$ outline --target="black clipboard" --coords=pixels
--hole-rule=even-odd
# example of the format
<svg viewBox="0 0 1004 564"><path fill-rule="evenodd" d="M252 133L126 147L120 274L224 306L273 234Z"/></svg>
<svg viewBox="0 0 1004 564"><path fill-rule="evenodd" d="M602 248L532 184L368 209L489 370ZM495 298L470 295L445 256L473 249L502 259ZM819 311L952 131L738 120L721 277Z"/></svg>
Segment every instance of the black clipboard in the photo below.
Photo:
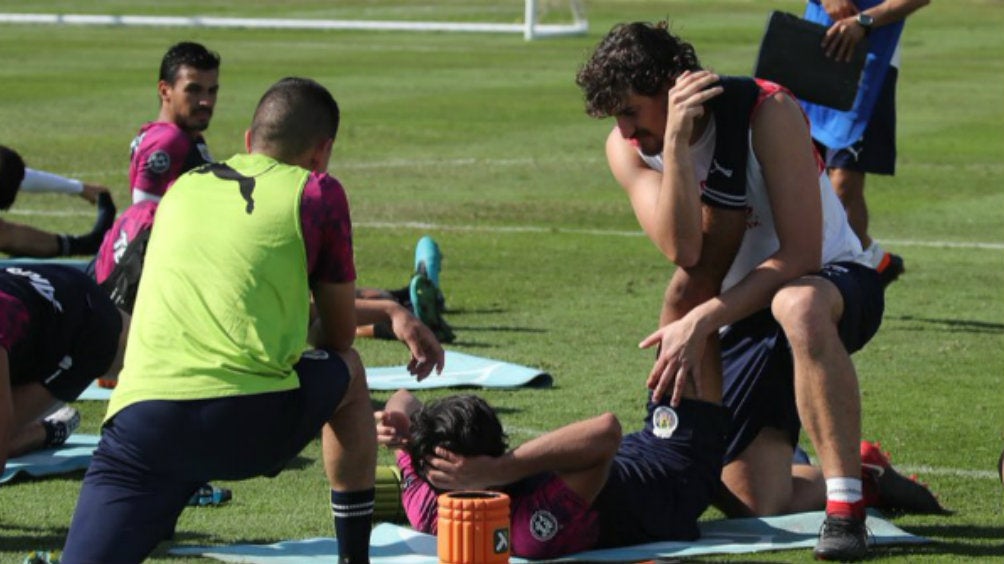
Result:
<svg viewBox="0 0 1004 564"><path fill-rule="evenodd" d="M772 81L786 87L800 100L830 107L839 110L848 110L853 106L867 53L867 40L858 42L850 62L839 62L826 56L821 46L827 27L823 25L808 21L789 13L774 11L770 15L762 41L754 73L755 77Z"/></svg>

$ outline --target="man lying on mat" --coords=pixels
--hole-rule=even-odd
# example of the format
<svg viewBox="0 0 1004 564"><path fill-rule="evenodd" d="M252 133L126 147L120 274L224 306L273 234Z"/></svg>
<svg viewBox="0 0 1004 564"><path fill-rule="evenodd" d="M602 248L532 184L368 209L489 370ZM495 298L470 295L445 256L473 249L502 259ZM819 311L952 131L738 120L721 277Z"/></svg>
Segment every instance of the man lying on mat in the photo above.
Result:
<svg viewBox="0 0 1004 564"><path fill-rule="evenodd" d="M376 416L378 443L401 449L396 458L403 475L403 503L410 523L416 530L434 534L437 530L437 496L444 490L492 488L503 491L511 497L511 553L522 557L547 558L598 548L667 540L693 540L699 536L697 520L710 504L719 482L729 418L720 404L721 383L708 378L689 390L678 407L670 408L667 401L648 404L644 429L622 437L620 422L611 412L566 425L511 449L495 410L476 395L451 396L425 405L405 389L395 393Z"/></svg>
<svg viewBox="0 0 1004 564"><path fill-rule="evenodd" d="M611 412L566 425L511 449L495 409L475 395L455 395L424 404L407 390L398 390L375 415L378 443L398 449L397 464L402 472L402 502L411 526L421 532L437 534L437 495L450 490L491 489L505 492L511 499L511 553L526 558L551 558L587 550L670 540L694 541L700 534L696 523L718 490L728 424L724 409L714 399L721 392L713 382L702 383L700 395L691 389L678 408L670 408L667 401L647 405L644 429L622 436L620 422ZM872 443L861 443L868 463L882 464L887 480L878 479L868 505L899 512L930 513L941 509L933 495L921 485L897 473Z"/></svg>

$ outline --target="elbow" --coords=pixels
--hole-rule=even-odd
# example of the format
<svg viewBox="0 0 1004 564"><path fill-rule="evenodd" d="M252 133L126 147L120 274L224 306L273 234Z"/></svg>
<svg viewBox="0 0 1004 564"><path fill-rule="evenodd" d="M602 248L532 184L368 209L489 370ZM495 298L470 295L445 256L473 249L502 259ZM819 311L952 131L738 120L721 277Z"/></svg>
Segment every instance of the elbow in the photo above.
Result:
<svg viewBox="0 0 1004 564"><path fill-rule="evenodd" d="M822 269L823 265L822 258L822 243L821 243L810 252L805 253L804 263L801 265L802 275L818 272Z"/></svg>
<svg viewBox="0 0 1004 564"><path fill-rule="evenodd" d="M680 267L685 268L691 268L697 265L701 257L701 247L699 243L696 244L672 244L664 245L661 249L663 253L671 262Z"/></svg>

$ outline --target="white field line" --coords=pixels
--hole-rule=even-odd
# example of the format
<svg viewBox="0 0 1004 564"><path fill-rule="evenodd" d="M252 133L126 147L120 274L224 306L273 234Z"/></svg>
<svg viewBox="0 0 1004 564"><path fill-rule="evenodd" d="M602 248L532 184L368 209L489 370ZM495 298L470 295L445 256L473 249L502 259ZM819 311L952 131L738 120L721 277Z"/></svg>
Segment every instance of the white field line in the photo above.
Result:
<svg viewBox="0 0 1004 564"><path fill-rule="evenodd" d="M917 474L919 479L923 481L924 477L933 475L942 476L947 476L972 479L990 479L999 480L999 476L996 471L986 470L975 470L951 468L935 467L923 465L911 466L896 467L897 471L904 474Z"/></svg>
<svg viewBox="0 0 1004 564"><path fill-rule="evenodd" d="M924 481L927 476L944 476L961 478L965 479L982 480L988 479L999 480L997 472L989 470L978 470L931 466L927 465L906 465L902 466L894 466L899 473L906 475L916 474L919 481ZM536 437L544 434L546 430L514 426L506 426L506 432L510 435L516 435L528 437ZM813 464L818 464L817 460L813 459Z"/></svg>
<svg viewBox="0 0 1004 564"><path fill-rule="evenodd" d="M640 237L644 234L640 231L569 228L527 225L521 226L488 226L466 225L449 225L424 222L372 222L360 221L352 224L356 227L376 229L405 229L497 233L559 233L598 236L619 237ZM954 241L937 241L881 239L883 243L889 246L978 249L976 250L1004 250L1004 242ZM94 211L14 209L7 211L7 215L19 216L54 217L93 217Z"/></svg>

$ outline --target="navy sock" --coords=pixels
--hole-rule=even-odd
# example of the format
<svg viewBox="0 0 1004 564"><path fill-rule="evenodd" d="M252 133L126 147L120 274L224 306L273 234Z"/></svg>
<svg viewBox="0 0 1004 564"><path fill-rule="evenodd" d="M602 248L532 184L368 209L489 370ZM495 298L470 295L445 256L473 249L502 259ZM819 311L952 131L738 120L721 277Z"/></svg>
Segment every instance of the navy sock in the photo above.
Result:
<svg viewBox="0 0 1004 564"><path fill-rule="evenodd" d="M369 545L375 496L375 488L361 491L345 492L331 491L331 505L334 523L335 533L338 540L339 552L339 561L343 564L363 564L369 562Z"/></svg>

